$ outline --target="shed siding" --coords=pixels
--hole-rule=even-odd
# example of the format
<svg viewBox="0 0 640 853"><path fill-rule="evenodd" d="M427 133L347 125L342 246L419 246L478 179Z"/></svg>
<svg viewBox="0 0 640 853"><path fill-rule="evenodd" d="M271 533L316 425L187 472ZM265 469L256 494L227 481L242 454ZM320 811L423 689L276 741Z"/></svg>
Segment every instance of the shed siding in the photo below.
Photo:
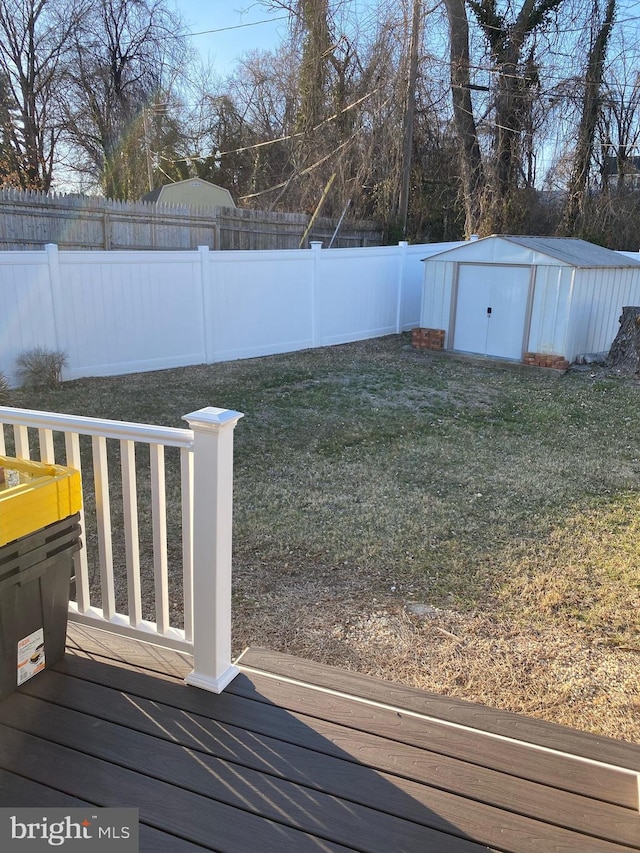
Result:
<svg viewBox="0 0 640 853"><path fill-rule="evenodd" d="M529 342L526 350L532 352L564 355L567 344L567 328L571 299L571 284L573 269L565 266L539 265L535 271L534 295L531 316Z"/></svg>
<svg viewBox="0 0 640 853"><path fill-rule="evenodd" d="M449 341L452 289L455 266L453 262L437 261L430 261L425 264L425 275L421 318L420 325L424 328L444 329L446 333L445 338L445 347L449 347Z"/></svg>
<svg viewBox="0 0 640 853"><path fill-rule="evenodd" d="M576 280L572 299L567 350L566 357L572 361L580 354L602 352L608 351L619 328L619 319L623 305L640 305L640 277L637 271L632 269L613 269L604 271L600 270L587 269L576 271Z"/></svg>
<svg viewBox="0 0 640 853"><path fill-rule="evenodd" d="M524 351L543 354L553 354L572 362L581 354L608 351L618 330L622 307L626 305L640 305L640 264L630 264L639 258L633 253L624 253L629 256L628 265L620 265L623 253L614 253L581 241L540 238L514 238L495 236L456 247L432 258L426 258L422 308L420 326L446 330L445 347L451 350L457 331L456 311L460 306L454 306L456 271L459 264L469 264L478 268L478 277L491 279L493 269L523 265L533 267L534 283ZM546 255L541 249L548 244L550 248Z"/></svg>

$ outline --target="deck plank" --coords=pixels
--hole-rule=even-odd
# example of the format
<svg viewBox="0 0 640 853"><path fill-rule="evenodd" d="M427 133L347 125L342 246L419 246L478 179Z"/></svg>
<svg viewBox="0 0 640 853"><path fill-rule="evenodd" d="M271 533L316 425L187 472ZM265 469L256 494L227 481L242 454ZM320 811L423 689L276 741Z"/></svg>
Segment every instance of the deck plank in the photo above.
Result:
<svg viewBox="0 0 640 853"><path fill-rule="evenodd" d="M35 807L44 808L53 807L72 808L95 807L95 805L79 798L71 796L60 791L6 771L0 771L0 807ZM139 828L139 853L203 853L202 847L140 823Z"/></svg>
<svg viewBox="0 0 640 853"><path fill-rule="evenodd" d="M130 743L130 727L141 725L134 712L120 718L118 726L89 716L78 712L50 705L46 711L40 708L43 703L24 695L15 695L0 706L0 722L42 736L47 736L64 745L73 746L87 725L91 754L136 768L185 787L194 788L201 773L204 785L212 773L229 789L242 777L244 784L259 788L259 773L267 773L270 803L277 797L293 805L300 796L289 784L279 785L281 778L350 802L349 828L362 805L396 817L446 830L454 821L459 830L488 846L517 839L519 850L536 852L558 838L556 830L543 825L553 820L564 827L573 820L575 830L632 847L638 840L640 818L619 807L594 804L584 798L566 797L557 802L557 793L533 785L511 797L511 810L496 809L494 786L485 782L484 794L491 797L491 806L478 800L473 767L462 765L455 776L466 785L469 796L462 801L459 792L443 792L441 784L434 788L397 776L376 772L360 764L322 755L273 740L266 745L236 729L229 741L234 746L220 755L220 734L207 718L181 719L178 733L186 758L180 762L175 743L158 743L158 737L167 738L166 716L171 717L172 708L151 707L142 719L155 719L148 727L150 733L142 733ZM391 837L397 845L404 833L391 822L388 836L382 822L370 816L362 818L375 826L375 838L368 841L367 849L387 849ZM516 812L530 809L528 794L531 800L544 800L536 806L547 821L522 820ZM342 813L332 800L323 803L327 821ZM503 797L514 779L494 774L495 787L503 786ZM432 770L436 786L445 770L436 758ZM101 693L99 706L112 710L115 704ZM319 797L313 815L320 814L323 797ZM184 736L190 724L195 729L195 737ZM244 737L246 742L240 756L237 741ZM230 780L225 765L231 760L233 767ZM310 795L306 789L303 798L306 809ZM280 759L280 770L273 765L276 754ZM171 767L173 776L165 776L166 768ZM193 753L199 754L194 771ZM384 743L376 750L384 755ZM254 766L248 770L247 755ZM262 761L255 760L262 749ZM115 755L108 753L114 743Z"/></svg>
<svg viewBox="0 0 640 853"><path fill-rule="evenodd" d="M455 845L441 834L454 834L463 838L465 829L454 825L441 814L438 801L429 808L413 802L413 821L360 805L357 791L352 791L349 800L228 762L109 723L97 724L94 718L64 709L42 708L43 703L23 697L24 701L10 701L2 707L3 723L72 749L79 743L83 743L83 752L145 775L254 813L347 846L363 846L372 853L387 853L390 849L415 850L425 847L478 850L477 846ZM392 795L392 783L367 770L368 788L377 787L379 799ZM519 822L517 827L518 837L533 832L544 838L547 827ZM476 821L481 827L500 820L500 813L493 808L487 817L485 810L477 810ZM503 824L491 831L497 836L507 837L515 831ZM467 825L473 821L465 814Z"/></svg>
<svg viewBox="0 0 640 853"><path fill-rule="evenodd" d="M620 853L640 850L640 826L634 753L621 767L602 767L602 756L615 756L625 744L478 706L259 649L247 651L240 662L242 672L221 696L184 685L184 677L192 668L191 656L84 626L69 624L68 653L60 663L26 683L0 705L0 795L31 805L47 801L88 802L94 806L134 805L140 809L141 850L177 853L204 851L336 851L434 853L573 851L580 853ZM601 792L594 779L613 782L612 792Z"/></svg>
<svg viewBox="0 0 640 853"><path fill-rule="evenodd" d="M406 743L513 775L546 785L637 810L638 806L638 778L634 771L605 765L587 764L570 754L534 749L527 742L497 738L480 730L429 718L415 717L401 710L390 716L387 710L370 703L361 703L325 692L322 697L323 713L329 714L332 720L342 725L377 734L388 739ZM297 684L252 672L250 679L236 678L230 693L269 703L277 702L292 712L313 715L319 704L319 699Z"/></svg>
<svg viewBox="0 0 640 853"><path fill-rule="evenodd" d="M78 623L69 622L67 632L67 654L93 657L96 659L137 666L148 671L183 679L193 668L192 659L189 655L156 645L151 642L140 642L130 638L98 629Z"/></svg>
<svg viewBox="0 0 640 853"><path fill-rule="evenodd" d="M426 693L426 706L422 701L422 691L380 681L370 677L259 649L249 649L240 657L239 665L249 660L248 675L254 670L253 664L262 663L272 671L290 668L292 673L308 677L308 682L328 689L333 675L333 689L377 703L395 704L414 713L436 708L439 716L430 719L428 732L423 723L417 724L432 742L429 748L442 754L468 760L471 753L469 737L474 739L475 762L503 772L511 772L514 767L526 768L524 778L637 811L639 806L639 780L634 767L636 761L634 754L640 747L608 738L602 738L543 721L533 720L461 700L454 700ZM257 695L240 676L229 685L226 692L262 698L269 703L280 701L284 682L277 681L273 686L261 680L261 696ZM562 744L567 748L584 737L587 745L581 747L579 755L563 752L550 758L543 752L534 754L527 741L524 747L517 741L510 745L500 739L508 739L506 731L516 738L525 737L532 732L533 742L545 749L554 750ZM497 730L481 736L463 732L450 726L475 729L488 718L498 723L488 728ZM599 763L606 758L617 763L609 767L587 766L575 761L576 757ZM335 697L334 713L346 708L348 716L353 716L353 704ZM308 708L292 704L288 706L290 711L308 713ZM503 732L497 739L489 737L499 729ZM405 730L408 726L406 715L403 721ZM365 730L370 724L365 719Z"/></svg>
<svg viewBox="0 0 640 853"><path fill-rule="evenodd" d="M30 779L5 770L0 770L0 807L52 807L81 808L92 804L85 800L71 796L53 788L37 783Z"/></svg>
<svg viewBox="0 0 640 853"><path fill-rule="evenodd" d="M388 682L369 676L294 657L288 654L252 647L244 652L237 661L240 667L282 676L373 701L400 707L427 716L471 727L487 732L630 770L640 773L640 745L580 731L552 723L467 701L439 695L418 689Z"/></svg>
<svg viewBox="0 0 640 853"><path fill-rule="evenodd" d="M233 722L246 729L285 740L291 739L291 733L282 729L282 719L278 712L280 705L292 714L305 716L305 734L318 729L318 724L311 725L308 718L327 719L344 727L371 734L512 775L517 767L519 776L527 780L638 811L638 777L631 771L585 764L569 756L530 749L525 743L506 742L436 720L426 720L402 713L391 714L385 709L325 693L319 693L306 686L255 674L238 676L216 704L216 718L222 722ZM197 713L207 713L208 703L202 691L183 691L181 682L160 676L148 684L150 692L147 698L179 703L177 707ZM105 667L91 660L68 657L55 669L108 685L123 686L124 671L134 672L130 668ZM300 744L326 752L332 741L325 728L316 743ZM249 704L234 706L233 699L236 695L263 703L263 711ZM167 700L167 689L174 698Z"/></svg>
<svg viewBox="0 0 640 853"><path fill-rule="evenodd" d="M200 795L72 749L65 748L44 739L4 728L0 729L0 767L23 775L27 772L34 781L53 787L64 785L63 791L77 798L80 794L98 806L138 807L141 821L160 830L225 853L244 853L255 848L256 840L260 839L260 848L267 853L279 853L283 850L318 851L340 853L353 849L312 836L282 824L227 805L212 798Z"/></svg>

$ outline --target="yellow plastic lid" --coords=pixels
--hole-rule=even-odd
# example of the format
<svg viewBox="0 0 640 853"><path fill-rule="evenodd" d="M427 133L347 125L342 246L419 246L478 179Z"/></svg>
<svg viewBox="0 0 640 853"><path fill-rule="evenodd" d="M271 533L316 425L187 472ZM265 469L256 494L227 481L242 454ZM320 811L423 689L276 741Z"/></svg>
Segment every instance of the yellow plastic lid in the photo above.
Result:
<svg viewBox="0 0 640 853"><path fill-rule="evenodd" d="M6 544L78 512L82 506L81 475L75 469L64 466L24 460L0 455L0 547Z"/></svg>

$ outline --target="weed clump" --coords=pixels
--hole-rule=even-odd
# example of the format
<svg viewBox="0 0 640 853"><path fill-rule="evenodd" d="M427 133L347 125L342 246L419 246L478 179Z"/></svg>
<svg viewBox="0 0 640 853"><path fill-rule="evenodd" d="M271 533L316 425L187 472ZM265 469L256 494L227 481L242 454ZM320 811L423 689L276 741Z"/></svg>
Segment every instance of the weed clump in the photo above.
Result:
<svg viewBox="0 0 640 853"><path fill-rule="evenodd" d="M17 375L23 388L44 388L54 390L59 388L62 383L62 371L68 362L67 354L62 351L49 350L39 346L23 352L16 359L17 369Z"/></svg>

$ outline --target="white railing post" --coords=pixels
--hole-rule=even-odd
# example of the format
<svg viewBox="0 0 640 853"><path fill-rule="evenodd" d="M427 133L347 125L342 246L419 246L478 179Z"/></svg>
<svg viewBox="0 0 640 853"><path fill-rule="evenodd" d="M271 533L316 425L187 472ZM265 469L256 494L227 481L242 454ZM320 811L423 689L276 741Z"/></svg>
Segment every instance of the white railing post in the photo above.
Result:
<svg viewBox="0 0 640 853"><path fill-rule="evenodd" d="M243 416L240 412L208 407L184 416L194 435L193 596L194 600L193 647L194 669L186 678L186 683L220 694L239 671L231 662L231 583L233 480L233 434L236 423Z"/></svg>

